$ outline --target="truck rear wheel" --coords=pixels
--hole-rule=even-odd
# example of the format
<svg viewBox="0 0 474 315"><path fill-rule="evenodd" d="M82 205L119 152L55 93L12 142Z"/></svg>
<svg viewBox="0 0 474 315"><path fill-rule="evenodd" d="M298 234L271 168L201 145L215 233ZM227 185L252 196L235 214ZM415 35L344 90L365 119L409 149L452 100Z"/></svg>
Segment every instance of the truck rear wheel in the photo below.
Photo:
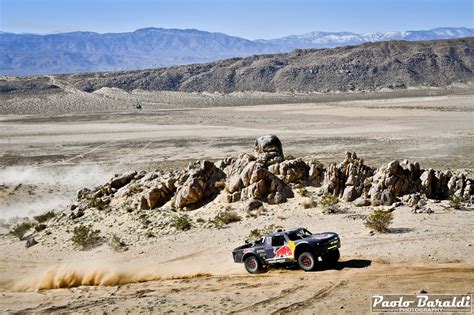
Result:
<svg viewBox="0 0 474 315"><path fill-rule="evenodd" d="M298 257L298 264L301 269L305 271L310 271L314 270L316 266L317 260L314 254L310 252L302 252Z"/></svg>
<svg viewBox="0 0 474 315"><path fill-rule="evenodd" d="M244 260L244 264L246 269L249 273L254 274L261 273L263 269L262 263L261 262L256 256L252 255L250 256L249 256Z"/></svg>

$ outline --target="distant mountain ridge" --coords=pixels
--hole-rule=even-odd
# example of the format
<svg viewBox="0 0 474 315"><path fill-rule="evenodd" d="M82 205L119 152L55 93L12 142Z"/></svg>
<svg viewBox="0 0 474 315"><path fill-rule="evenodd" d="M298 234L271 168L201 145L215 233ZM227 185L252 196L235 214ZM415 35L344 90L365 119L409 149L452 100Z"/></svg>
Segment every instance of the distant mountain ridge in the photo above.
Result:
<svg viewBox="0 0 474 315"><path fill-rule="evenodd" d="M133 32L100 34L92 32L73 32L47 35L0 33L0 75L28 75L132 70L145 69L187 64L208 62L235 57L243 57L259 54L289 52L295 49L318 48L326 48L389 40L424 40L457 38L474 36L474 28L440 28L424 31L413 31L357 34L348 32L313 32L301 35L295 35L269 40L250 40L221 33L206 32L194 29L184 29L143 28Z"/></svg>

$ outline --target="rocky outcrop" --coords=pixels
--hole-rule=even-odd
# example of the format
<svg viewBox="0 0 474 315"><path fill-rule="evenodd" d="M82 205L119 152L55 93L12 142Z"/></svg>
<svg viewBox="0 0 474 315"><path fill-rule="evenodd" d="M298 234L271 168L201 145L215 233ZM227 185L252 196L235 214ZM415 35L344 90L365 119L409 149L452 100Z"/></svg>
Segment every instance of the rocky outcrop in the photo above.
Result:
<svg viewBox="0 0 474 315"><path fill-rule="evenodd" d="M301 159L295 159L293 160L288 160L283 162L279 164L279 174L286 183L303 183L307 181L309 176L310 167Z"/></svg>
<svg viewBox="0 0 474 315"><path fill-rule="evenodd" d="M140 205L141 209L153 209L157 207L160 207L172 199L176 190L175 184L176 182L176 178L172 178L167 181L159 184L157 186L150 189L144 194L142 195Z"/></svg>
<svg viewBox="0 0 474 315"><path fill-rule="evenodd" d="M324 175L323 187L326 194L331 194L340 197L349 202L354 200L362 195L367 195L367 187L370 186L370 178L373 173L373 169L365 165L363 160L358 158L356 153L346 152L346 157L340 164L331 164Z"/></svg>
<svg viewBox="0 0 474 315"><path fill-rule="evenodd" d="M204 160L200 164L198 169L190 170L186 180L177 192L176 197L175 204L179 209L191 210L197 208L217 195L219 191L216 187L215 183L221 179L225 178L225 174L211 162Z"/></svg>
<svg viewBox="0 0 474 315"><path fill-rule="evenodd" d="M266 168L264 164L256 161L250 161L240 174L234 174L226 188L226 189L229 194L227 198L229 202L252 199L253 198L275 204L285 202L288 198L293 197L293 192L289 186Z"/></svg>
<svg viewBox="0 0 474 315"><path fill-rule="evenodd" d="M224 190L222 198L231 203L240 201L245 207L254 209L258 205L283 203L294 196L293 189L311 185L318 187L317 193L331 194L347 202L352 202L356 206L405 204L417 209L424 209L427 199L447 199L453 196L466 200L470 199L473 193L472 181L463 174L454 174L450 171L423 170L417 162L401 161L393 161L376 169L370 167L354 152L347 152L344 160L337 164L333 163L326 167L315 159L304 160L300 158L285 161L281 142L276 135L267 135L256 139L253 152L241 154L236 158L225 158L214 163L209 161L196 161L189 164L187 169L176 171L131 172L116 176L107 183L92 189L84 188L77 193L78 201L71 208L70 220L78 220L84 216L89 208L104 210L114 208L128 211L156 209L167 205L183 210L192 210L200 207L211 201Z"/></svg>

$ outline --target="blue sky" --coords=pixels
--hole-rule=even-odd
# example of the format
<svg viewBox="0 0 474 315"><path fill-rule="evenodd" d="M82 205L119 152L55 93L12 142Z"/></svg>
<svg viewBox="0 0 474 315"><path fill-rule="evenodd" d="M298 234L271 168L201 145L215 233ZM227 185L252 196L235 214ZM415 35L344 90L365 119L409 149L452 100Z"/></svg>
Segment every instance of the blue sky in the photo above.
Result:
<svg viewBox="0 0 474 315"><path fill-rule="evenodd" d="M352 0L223 0L89 0L0 0L0 30L8 32L52 33L73 31L118 32L131 31L144 27L189 28L221 32L250 39L263 38L274 38L294 34L301 34L313 31L349 31L358 33L376 31L415 30L444 26L465 27L473 27L474 13L474 0Z"/></svg>

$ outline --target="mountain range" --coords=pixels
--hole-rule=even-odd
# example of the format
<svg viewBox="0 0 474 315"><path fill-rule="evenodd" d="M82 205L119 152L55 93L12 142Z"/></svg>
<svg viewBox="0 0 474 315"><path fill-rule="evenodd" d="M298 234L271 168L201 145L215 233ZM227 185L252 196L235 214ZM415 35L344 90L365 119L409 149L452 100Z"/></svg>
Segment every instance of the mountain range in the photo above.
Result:
<svg viewBox="0 0 474 315"><path fill-rule="evenodd" d="M45 35L27 34L19 34L0 32L0 75L31 75L131 70L146 69L207 62L223 59L263 54L289 52L295 49L328 48L372 42L392 40L404 40L409 41L460 38L474 36L474 28L449 28L445 27L422 31L411 31L357 34L348 32L313 32L301 35L295 35L269 40L250 40L221 33L214 33L191 29L144 28L133 32L100 34L91 32L74 32Z"/></svg>
<svg viewBox="0 0 474 315"><path fill-rule="evenodd" d="M102 72L82 74L70 74L30 77L8 77L0 78L0 93L15 95L19 93L53 93L72 90L77 91L92 92L105 88L116 88L128 91L133 90L226 93L252 91L275 92L299 92L370 91L402 89L424 87L446 87L454 83L473 83L474 37L457 39L424 41L387 41L324 49L300 49L287 53L256 55L243 58L234 58L201 64L184 65L158 69L112 72Z"/></svg>

